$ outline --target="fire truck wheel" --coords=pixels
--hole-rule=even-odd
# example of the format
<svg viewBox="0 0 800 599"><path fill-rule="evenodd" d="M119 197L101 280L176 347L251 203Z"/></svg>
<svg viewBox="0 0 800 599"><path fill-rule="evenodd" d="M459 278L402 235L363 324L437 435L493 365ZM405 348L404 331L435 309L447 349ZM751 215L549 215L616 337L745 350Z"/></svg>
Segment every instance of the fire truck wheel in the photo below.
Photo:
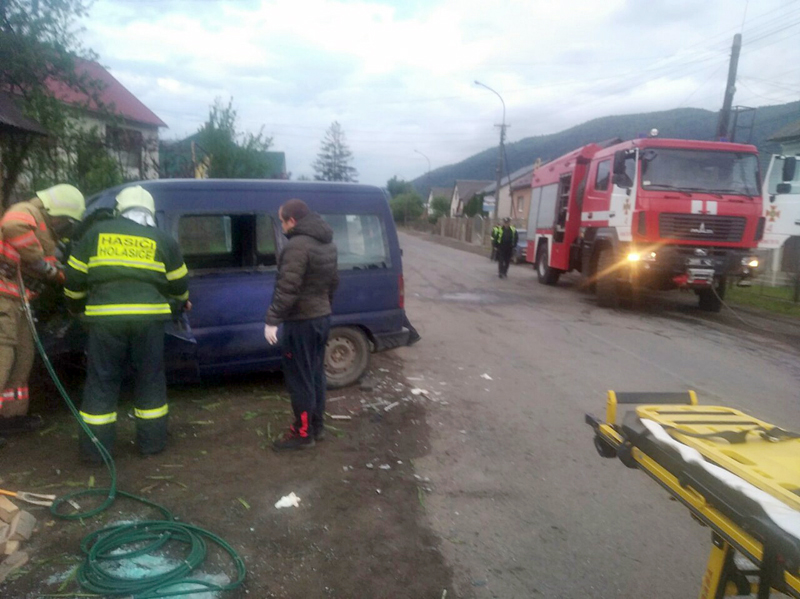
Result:
<svg viewBox="0 0 800 599"><path fill-rule="evenodd" d="M550 285L555 285L558 281L561 272L548 266L549 257L548 255L547 244L541 244L537 257L536 266L538 281L543 284Z"/></svg>
<svg viewBox="0 0 800 599"><path fill-rule="evenodd" d="M613 251L610 249L602 249L598 257L596 271L596 289L598 304L600 307L611 308L617 308L619 300L616 277L613 271L614 261Z"/></svg>
<svg viewBox="0 0 800 599"><path fill-rule="evenodd" d="M704 311L712 312L716 313L721 311L722 305L722 299L724 296L726 285L725 280L721 279L715 283L715 289L710 288L698 290L697 293L699 300L699 308Z"/></svg>

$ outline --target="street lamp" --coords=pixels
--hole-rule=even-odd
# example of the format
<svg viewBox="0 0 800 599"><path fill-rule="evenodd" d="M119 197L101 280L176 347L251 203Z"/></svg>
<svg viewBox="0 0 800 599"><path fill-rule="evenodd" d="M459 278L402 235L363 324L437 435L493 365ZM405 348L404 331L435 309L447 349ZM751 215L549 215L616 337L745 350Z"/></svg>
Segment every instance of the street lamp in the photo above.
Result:
<svg viewBox="0 0 800 599"><path fill-rule="evenodd" d="M503 108L503 117L501 125L495 125L500 127L500 137L498 163L496 175L495 203L494 214L494 218L497 219L499 215L499 203L500 185L503 167L503 154L505 134L507 126L505 121L506 113L506 109L504 101L502 97L497 91L486 85L476 80L473 82L479 86L483 87L496 95L501 101Z"/></svg>
<svg viewBox="0 0 800 599"><path fill-rule="evenodd" d="M430 182L430 176L431 164L430 160L428 156L416 149L414 149L414 152L421 155L422 156L426 159L428 164L428 168L426 176L426 182L429 192L429 197L430 195L430 189L431 191Z"/></svg>

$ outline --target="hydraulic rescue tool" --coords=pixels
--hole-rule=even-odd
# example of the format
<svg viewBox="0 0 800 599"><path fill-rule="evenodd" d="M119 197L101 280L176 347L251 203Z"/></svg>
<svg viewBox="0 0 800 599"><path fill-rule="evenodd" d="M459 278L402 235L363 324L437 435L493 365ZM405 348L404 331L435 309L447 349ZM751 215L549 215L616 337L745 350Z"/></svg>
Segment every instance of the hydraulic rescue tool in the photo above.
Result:
<svg viewBox="0 0 800 599"><path fill-rule="evenodd" d="M688 509L694 518L712 530L712 546L699 598L709 599L756 594L759 599L768 599L772 590L800 599L800 435L754 418L738 410L722 406L699 405L694 390L687 393L617 393L609 390L605 421L587 413L586 421L595 431L594 444L599 454L606 458L618 457L626 466L642 470ZM620 419L618 409L626 411Z"/></svg>

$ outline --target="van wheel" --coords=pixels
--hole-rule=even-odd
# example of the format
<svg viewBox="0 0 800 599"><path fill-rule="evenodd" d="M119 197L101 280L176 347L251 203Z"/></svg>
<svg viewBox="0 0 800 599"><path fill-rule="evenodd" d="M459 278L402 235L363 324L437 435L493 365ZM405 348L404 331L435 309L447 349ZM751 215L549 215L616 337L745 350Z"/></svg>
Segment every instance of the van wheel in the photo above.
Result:
<svg viewBox="0 0 800 599"><path fill-rule="evenodd" d="M600 307L611 308L616 308L619 301L617 279L616 273L613 272L614 262L614 256L612 250L608 249L602 249L598 257L596 272L596 284L597 302Z"/></svg>
<svg viewBox="0 0 800 599"><path fill-rule="evenodd" d="M369 363L370 353L370 345L364 333L360 329L349 327L336 327L331 330L325 353L324 366L327 379L327 388L335 389L347 386L357 381L365 371Z"/></svg>
<svg viewBox="0 0 800 599"><path fill-rule="evenodd" d="M538 252L536 266L538 281L543 284L550 285L555 285L558 281L561 272L548 266L548 252L547 245L543 244Z"/></svg>

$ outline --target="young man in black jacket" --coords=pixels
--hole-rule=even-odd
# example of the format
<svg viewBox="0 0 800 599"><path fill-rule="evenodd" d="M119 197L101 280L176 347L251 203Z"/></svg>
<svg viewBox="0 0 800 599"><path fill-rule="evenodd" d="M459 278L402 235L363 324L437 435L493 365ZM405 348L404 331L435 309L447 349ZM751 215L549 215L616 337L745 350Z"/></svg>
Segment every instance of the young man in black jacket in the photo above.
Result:
<svg viewBox="0 0 800 599"><path fill-rule="evenodd" d="M278 260L278 271L273 298L266 317L265 338L270 345L278 342L278 324L283 326L281 342L283 371L290 394L295 420L284 438L275 442L272 447L278 451L314 447L315 441L323 438L326 385L324 358L330 326L331 305L338 282L337 252L331 227L317 214L312 212L302 200L292 198L280 207L279 214L283 230L288 240Z"/></svg>

